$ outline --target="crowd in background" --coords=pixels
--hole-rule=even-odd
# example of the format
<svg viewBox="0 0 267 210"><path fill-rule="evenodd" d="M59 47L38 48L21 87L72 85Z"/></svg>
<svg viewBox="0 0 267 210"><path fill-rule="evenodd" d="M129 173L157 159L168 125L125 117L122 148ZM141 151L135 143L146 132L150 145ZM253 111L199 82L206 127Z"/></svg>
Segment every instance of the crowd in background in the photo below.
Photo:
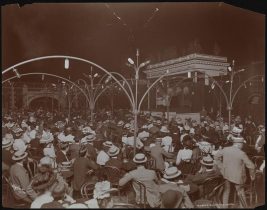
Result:
<svg viewBox="0 0 267 210"><path fill-rule="evenodd" d="M90 122L85 115L72 113L72 118L65 113L52 113L41 108L33 111L18 110L10 113L3 113L2 120L2 179L6 180L12 192L13 203L20 202L31 208L110 208L114 207L116 202L129 203L138 206L169 208L180 207L190 208L197 207L201 200L207 197L206 188L209 184L208 179L220 180L217 185L223 184L223 188L221 204L225 207L233 205L244 207L248 206L245 186L249 183L256 183L254 190L258 192L258 205L264 203L264 197L265 157L264 153L265 137L265 125L256 125L250 115L244 119L239 116L233 116L229 125L228 120L218 116L212 119L208 116L201 116L200 121L189 119L173 118L169 121L165 118L154 117L150 114L140 113L138 117L138 129L136 142L134 136L134 122L132 114L120 111L115 114L108 112L95 113L94 122ZM237 200L231 201L232 185L237 194ZM93 192L90 196L85 192L88 186L92 186ZM146 194L140 193L143 185Z"/></svg>

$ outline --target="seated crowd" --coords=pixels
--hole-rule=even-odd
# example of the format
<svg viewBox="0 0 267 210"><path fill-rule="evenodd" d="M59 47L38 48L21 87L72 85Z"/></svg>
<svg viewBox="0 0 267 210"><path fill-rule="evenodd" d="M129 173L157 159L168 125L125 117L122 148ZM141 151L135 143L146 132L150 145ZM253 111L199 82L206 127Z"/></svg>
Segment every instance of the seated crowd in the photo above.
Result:
<svg viewBox="0 0 267 210"><path fill-rule="evenodd" d="M114 116L106 115L96 117L94 123L87 121L85 116L78 115L70 119L53 113L38 110L34 112L19 111L7 114L2 117L2 182L6 183L6 188L2 187L2 196L6 198L3 203L4 207L27 208L109 208L123 207L122 203L143 208L175 208L216 207L221 204L225 207L231 207L231 203L236 206L247 207L251 205L257 206L264 203L265 154L264 156L265 130L263 125L256 126L250 116L243 121L239 116L233 118L230 126L223 118L212 119L202 116L199 123L195 120L177 118L170 121L154 117L149 114L139 114L138 119L138 130L136 142L134 136L134 123L132 115ZM254 193L258 193L256 202L247 203L248 199L245 186L251 186L250 183L255 183ZM230 194L236 192L237 199L232 200ZM221 198L217 199L220 194Z"/></svg>

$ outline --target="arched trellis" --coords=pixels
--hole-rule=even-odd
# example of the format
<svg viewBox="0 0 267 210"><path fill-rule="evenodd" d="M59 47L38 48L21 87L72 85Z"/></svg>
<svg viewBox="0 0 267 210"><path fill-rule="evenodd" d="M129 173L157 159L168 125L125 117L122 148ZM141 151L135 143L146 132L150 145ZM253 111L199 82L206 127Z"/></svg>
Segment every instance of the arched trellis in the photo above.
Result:
<svg viewBox="0 0 267 210"><path fill-rule="evenodd" d="M70 83L71 84L80 90L86 98L87 102L89 103L90 100L89 99L84 91L75 83L68 79L64 77L59 76L59 75L47 73L41 72L32 72L30 73L20 74L20 76L38 75L44 75L58 78ZM6 79L2 81L2 84L4 84L4 83L14 79L18 77L17 76L13 76L13 77Z"/></svg>
<svg viewBox="0 0 267 210"><path fill-rule="evenodd" d="M99 65L91 61L81 58L73 56L57 55L52 55L50 56L44 56L31 59L21 62L9 67L6 69L2 71L2 75L3 75L8 72L22 65L33 62L41 60L54 59L62 58L63 59L77 60L78 61L84 62L96 67L104 72L108 75L114 80L116 81L118 85L122 88L125 93L130 101L133 107L134 105L134 103L132 99L126 90L120 83L115 76L114 76L108 71Z"/></svg>

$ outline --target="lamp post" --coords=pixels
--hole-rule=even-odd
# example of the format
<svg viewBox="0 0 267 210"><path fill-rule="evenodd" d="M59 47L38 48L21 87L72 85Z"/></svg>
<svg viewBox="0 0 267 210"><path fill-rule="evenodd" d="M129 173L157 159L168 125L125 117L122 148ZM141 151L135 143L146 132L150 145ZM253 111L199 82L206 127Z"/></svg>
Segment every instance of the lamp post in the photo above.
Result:
<svg viewBox="0 0 267 210"><path fill-rule="evenodd" d="M233 107L233 96L232 98L233 92L233 86L234 76L238 73L242 72L246 69L241 69L237 71L236 72L234 68L235 62L233 59L232 64L232 65L227 68L227 69L230 74L230 83L229 98L229 102L227 106L228 114L228 118L229 128L231 125L231 115Z"/></svg>
<svg viewBox="0 0 267 210"><path fill-rule="evenodd" d="M139 49L137 49L136 54L136 65L134 62L131 58L128 58L128 61L133 69L135 70L135 99L133 108L134 120L134 154L136 154L136 147L137 129L137 125L138 107L138 89L139 73L140 69L149 64L150 62L149 60L145 62L144 62L139 65Z"/></svg>
<svg viewBox="0 0 267 210"><path fill-rule="evenodd" d="M90 100L89 106L91 115L91 122L95 121L94 120L94 113L95 103L93 98L94 96L94 79L100 76L99 75L98 73L93 74L93 70L91 65L91 74L87 75L88 74L84 74L84 76L90 79L90 90L86 84L87 88L87 90L89 94Z"/></svg>

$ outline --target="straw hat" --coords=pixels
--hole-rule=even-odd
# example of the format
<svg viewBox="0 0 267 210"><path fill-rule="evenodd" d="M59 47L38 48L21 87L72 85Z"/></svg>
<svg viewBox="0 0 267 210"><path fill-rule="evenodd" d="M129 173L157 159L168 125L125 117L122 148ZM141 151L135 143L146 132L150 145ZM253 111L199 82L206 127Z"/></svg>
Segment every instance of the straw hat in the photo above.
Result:
<svg viewBox="0 0 267 210"><path fill-rule="evenodd" d="M209 155L204 157L200 160L200 163L203 165L209 166L213 166L214 165L214 161L213 158Z"/></svg>
<svg viewBox="0 0 267 210"><path fill-rule="evenodd" d="M112 147L113 145L114 144L110 141L105 141L103 144L103 146Z"/></svg>
<svg viewBox="0 0 267 210"><path fill-rule="evenodd" d="M147 160L147 156L146 158L145 154L141 153L137 153L133 159L133 162L138 163L145 163Z"/></svg>
<svg viewBox="0 0 267 210"><path fill-rule="evenodd" d="M166 126L162 126L160 130L160 132L167 133L169 133L170 132Z"/></svg>
<svg viewBox="0 0 267 210"><path fill-rule="evenodd" d="M107 153L110 157L113 157L119 154L120 150L119 148L114 145L110 147Z"/></svg>
<svg viewBox="0 0 267 210"><path fill-rule="evenodd" d="M37 190L42 190L46 189L50 187L54 184L55 184L55 183L57 179L57 174L52 173L47 171L48 172L38 174L38 175L33 178L32 183L32 189L36 191Z"/></svg>
<svg viewBox="0 0 267 210"><path fill-rule="evenodd" d="M140 139L144 139L149 137L149 132L145 131L143 131L139 133L138 136Z"/></svg>
<svg viewBox="0 0 267 210"><path fill-rule="evenodd" d="M181 171L176 168L178 167L169 167L171 168L167 168L165 171L165 174L162 176L166 179L170 179L175 178L181 175Z"/></svg>
<svg viewBox="0 0 267 210"><path fill-rule="evenodd" d="M96 199L102 199L110 197L110 192L114 191L118 191L117 190L116 188L111 188L111 185L109 181L104 181L100 182L97 182L95 185L94 193L93 197Z"/></svg>
<svg viewBox="0 0 267 210"><path fill-rule="evenodd" d="M2 140L2 148L6 148L12 145L14 140L13 136L11 135L13 134L9 134L7 132Z"/></svg>
<svg viewBox="0 0 267 210"><path fill-rule="evenodd" d="M20 151L17 151L13 154L12 159L13 160L17 161L20 160L21 160L27 157L28 153L24 151L18 150Z"/></svg>

